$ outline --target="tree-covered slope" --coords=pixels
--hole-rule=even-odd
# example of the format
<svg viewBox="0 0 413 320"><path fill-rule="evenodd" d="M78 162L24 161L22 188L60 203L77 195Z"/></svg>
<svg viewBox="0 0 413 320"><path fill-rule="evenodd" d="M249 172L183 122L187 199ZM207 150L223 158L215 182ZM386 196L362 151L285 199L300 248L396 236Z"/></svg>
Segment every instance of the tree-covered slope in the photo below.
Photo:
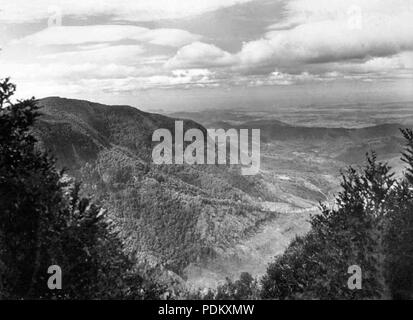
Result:
<svg viewBox="0 0 413 320"><path fill-rule="evenodd" d="M145 113L135 108L126 106L108 106L85 101L57 98L53 97L37 101L42 115L34 130L40 141L43 148L49 149L57 158L59 165L66 168L71 175L81 177L84 182L84 192L103 201L105 206L114 212L113 219L117 221L127 244L128 250L137 254L151 266L162 266L179 274L191 262L198 262L214 255L220 247L230 246L254 230L263 221L269 219L269 214L261 209L258 199L273 201L275 195L263 185L259 176L253 177L241 176L238 167L211 165L154 165L151 160L152 144L152 134L155 129L164 128L174 131L175 119L156 114ZM184 131L188 128L198 128L205 132L205 128L190 120L184 120Z"/></svg>

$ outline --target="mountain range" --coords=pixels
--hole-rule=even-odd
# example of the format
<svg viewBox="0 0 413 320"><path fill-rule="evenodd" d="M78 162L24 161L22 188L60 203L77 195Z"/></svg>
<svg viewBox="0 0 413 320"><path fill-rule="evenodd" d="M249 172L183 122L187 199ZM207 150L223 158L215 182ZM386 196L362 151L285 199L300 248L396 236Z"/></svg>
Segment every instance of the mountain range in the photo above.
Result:
<svg viewBox="0 0 413 320"><path fill-rule="evenodd" d="M130 253L138 257L143 269L159 278L185 285L193 277L203 277L212 273L214 279L236 276L246 268L252 256L259 256L260 265L280 250L268 232L273 226L280 235L284 247L296 234L307 231L306 217L316 211L317 202L329 200L332 193L337 190L337 179L340 167L361 161L366 150L374 148L386 158L391 160L401 147L397 124L386 124L360 129L299 127L275 120L253 120L245 118L235 124L224 120L207 123L215 128L261 128L262 156L263 168L257 176L242 176L238 166L220 165L154 165L151 160L153 130L163 128L174 131L175 120L191 116L187 113L174 118L159 114L148 113L129 106L111 106L80 100L50 97L38 100L41 116L33 130L39 141L39 147L49 151L56 157L58 167L66 169L68 174L82 181L84 193L103 203L110 216L116 223ZM194 120L184 119L184 129L197 128L206 133L206 128ZM251 252L239 258L240 243L244 243L244 249ZM198 281L201 286L211 283ZM206 266L209 270L198 271ZM262 272L263 267L256 267Z"/></svg>

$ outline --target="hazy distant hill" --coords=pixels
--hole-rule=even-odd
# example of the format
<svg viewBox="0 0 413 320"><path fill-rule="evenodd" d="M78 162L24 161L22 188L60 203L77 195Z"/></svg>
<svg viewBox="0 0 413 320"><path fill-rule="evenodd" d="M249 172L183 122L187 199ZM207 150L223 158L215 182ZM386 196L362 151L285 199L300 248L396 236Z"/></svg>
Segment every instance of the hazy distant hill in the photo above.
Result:
<svg viewBox="0 0 413 320"><path fill-rule="evenodd" d="M198 121L209 128L221 128L228 129L230 128L261 129L261 141L268 144L275 143L282 143L293 144L297 149L290 152L316 150L325 156L333 158L348 164L358 163L364 160L366 151L375 150L379 154L381 158L390 159L394 156L398 157L402 147L403 141L399 130L405 126L397 123L382 124L360 128L355 128L308 126L293 125L274 119L272 114L268 119L260 113L254 114L237 113L234 111L207 111L199 113L185 112L174 113L173 115Z"/></svg>

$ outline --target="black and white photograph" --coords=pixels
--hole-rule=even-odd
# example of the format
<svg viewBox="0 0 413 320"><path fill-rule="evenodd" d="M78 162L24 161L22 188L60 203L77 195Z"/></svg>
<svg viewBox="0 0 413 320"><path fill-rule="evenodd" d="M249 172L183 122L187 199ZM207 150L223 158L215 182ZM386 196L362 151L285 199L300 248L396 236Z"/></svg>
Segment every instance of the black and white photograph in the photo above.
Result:
<svg viewBox="0 0 413 320"><path fill-rule="evenodd" d="M149 319L224 317L230 315L258 316L261 301L271 305L286 300L413 300L413 0L31 0L0 0L0 300L127 300L152 302Z"/></svg>

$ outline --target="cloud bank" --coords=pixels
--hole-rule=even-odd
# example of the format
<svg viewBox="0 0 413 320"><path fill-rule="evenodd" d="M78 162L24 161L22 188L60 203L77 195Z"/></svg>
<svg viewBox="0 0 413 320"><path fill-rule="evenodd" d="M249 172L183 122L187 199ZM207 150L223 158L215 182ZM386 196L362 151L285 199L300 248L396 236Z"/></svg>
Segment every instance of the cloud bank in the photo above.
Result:
<svg viewBox="0 0 413 320"><path fill-rule="evenodd" d="M153 89L229 88L233 87L288 86L304 83L328 83L334 81L394 81L413 78L413 0L354 0L350 3L339 0L128 0L117 3L112 0L95 1L84 0L73 5L73 0L50 1L46 0L29 1L17 0L13 2L0 0L0 23L11 33L0 57L0 76L12 76L28 88L45 87L55 90L67 87L72 92L135 93L140 90ZM61 12L63 25L47 27L48 19ZM262 14L270 4L278 4L270 8L282 8L282 12L269 13L264 20ZM217 31L208 32L216 22L222 29L216 37ZM260 19L265 22L256 25L250 22ZM226 24L225 17L236 17ZM253 32L246 32L247 27L254 28Z"/></svg>
<svg viewBox="0 0 413 320"><path fill-rule="evenodd" d="M286 4L285 11L285 19L279 23L269 26L269 30L259 39L244 43L240 51L232 54L209 44L201 43L193 43L179 50L175 56L169 60L168 65L183 67L202 66L211 68L231 65L234 69L262 73L264 68L268 73L275 68L296 69L297 65L319 64L335 62L357 61L363 62L371 58L392 56L413 50L413 7L411 1L363 0L354 1L351 6L345 5L343 1L333 0L323 1L294 0Z"/></svg>

